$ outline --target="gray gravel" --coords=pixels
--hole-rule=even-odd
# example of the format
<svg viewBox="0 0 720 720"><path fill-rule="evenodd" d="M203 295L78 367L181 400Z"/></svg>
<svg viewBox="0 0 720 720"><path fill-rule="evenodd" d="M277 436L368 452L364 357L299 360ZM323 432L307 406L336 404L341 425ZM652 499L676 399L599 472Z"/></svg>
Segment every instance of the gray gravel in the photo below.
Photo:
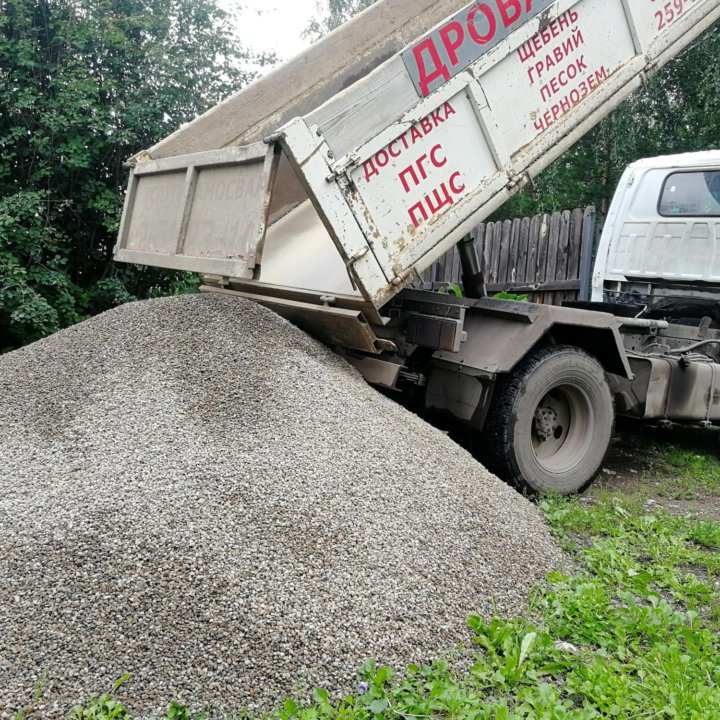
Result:
<svg viewBox="0 0 720 720"><path fill-rule="evenodd" d="M356 667L369 656L397 666L430 658L468 637L464 622L470 612L514 614L523 610L529 589L562 559L536 509L443 435L366 385L341 359L266 309L231 297L193 296L127 305L0 359L0 717L8 717L31 697L34 682L44 669L50 674L36 717L58 718L91 693L107 690L126 671L134 674L120 696L139 717L159 712L172 697L196 706L210 703L230 708L268 708L279 695L315 685L354 688Z"/></svg>

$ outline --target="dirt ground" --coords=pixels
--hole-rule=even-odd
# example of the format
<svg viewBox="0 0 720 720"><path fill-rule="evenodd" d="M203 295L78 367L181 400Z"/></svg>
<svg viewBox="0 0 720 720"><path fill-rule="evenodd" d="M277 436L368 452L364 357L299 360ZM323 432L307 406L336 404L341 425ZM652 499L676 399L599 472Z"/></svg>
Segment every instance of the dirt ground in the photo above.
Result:
<svg viewBox="0 0 720 720"><path fill-rule="evenodd" d="M655 427L619 420L612 447L603 466L601 474L586 494L589 500L600 493L616 493L645 503L649 510L654 506L665 508L670 514L720 522L720 432L717 428L705 429L674 426L669 428Z"/></svg>

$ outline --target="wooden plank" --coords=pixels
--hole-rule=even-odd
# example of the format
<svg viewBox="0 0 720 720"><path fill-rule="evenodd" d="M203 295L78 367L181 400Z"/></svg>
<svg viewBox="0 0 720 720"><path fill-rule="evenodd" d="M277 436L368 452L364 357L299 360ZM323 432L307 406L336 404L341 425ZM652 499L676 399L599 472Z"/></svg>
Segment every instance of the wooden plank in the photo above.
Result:
<svg viewBox="0 0 720 720"><path fill-rule="evenodd" d="M585 209L579 208L573 211L571 225L571 243L569 261L569 266L571 270L573 278L577 277L579 280L581 273L581 262L583 243L583 234L585 218Z"/></svg>
<svg viewBox="0 0 720 720"><path fill-rule="evenodd" d="M450 283L454 282L455 260L456 253L454 248L446 253L446 269L445 282Z"/></svg>
<svg viewBox="0 0 720 720"><path fill-rule="evenodd" d="M445 279L445 270L447 259L447 252L441 256L434 266L435 270L434 283L444 283Z"/></svg>
<svg viewBox="0 0 720 720"><path fill-rule="evenodd" d="M565 210L560 216L559 224L560 223L558 240L556 265L554 279L560 281L568 279L568 259L570 239L570 229L571 213ZM556 305L561 305L564 298L564 293L560 292L555 292L552 302ZM552 279L548 277L548 282Z"/></svg>
<svg viewBox="0 0 720 720"><path fill-rule="evenodd" d="M535 278L535 282L545 282L547 279L547 267L550 237L551 217L548 213L540 216L540 224L538 240L538 253Z"/></svg>
<svg viewBox="0 0 720 720"><path fill-rule="evenodd" d="M521 283L526 282L527 274L527 266L529 247L530 226L531 222L530 218L523 218L520 223L517 252L516 271L516 282Z"/></svg>
<svg viewBox="0 0 720 720"><path fill-rule="evenodd" d="M512 224L510 220L502 221L501 230L501 239L499 265L498 271L497 282L502 283L512 282L509 276L511 244Z"/></svg>
<svg viewBox="0 0 720 720"><path fill-rule="evenodd" d="M482 227L482 240L478 236L478 243L482 245L482 252L479 256L480 267L485 276L486 280L489 278L491 266L492 234L489 230L490 224L486 224L484 223Z"/></svg>
<svg viewBox="0 0 720 720"><path fill-rule="evenodd" d="M568 254L568 265L566 275L568 279L580 279L580 264L582 252L583 234L583 218L584 214L583 209L576 209L571 212L570 227L570 232ZM578 294L566 293L564 299L573 301L578 300Z"/></svg>
<svg viewBox="0 0 720 720"><path fill-rule="evenodd" d="M446 252L442 257L441 270L438 274L438 281L444 285L448 282L448 278L450 274L450 267L452 262L450 253Z"/></svg>
<svg viewBox="0 0 720 720"><path fill-rule="evenodd" d="M520 234L521 220L519 219L513 219L511 230L510 255L510 259L508 271L508 282L515 284L518 280L518 267L520 260L518 256L518 250Z"/></svg>
<svg viewBox="0 0 720 720"><path fill-rule="evenodd" d="M534 282L537 276L537 269L539 249L541 224L541 215L536 215L530 219L530 225L528 243L528 252L526 266L525 280L528 282Z"/></svg>
<svg viewBox="0 0 720 720"><path fill-rule="evenodd" d="M591 296L592 274L592 265L595 246L596 224L596 212L594 207L587 207L583 213L581 249L580 272L581 288L578 296L581 301L589 301Z"/></svg>
<svg viewBox="0 0 720 720"><path fill-rule="evenodd" d="M436 284L444 284L446 275L447 253L444 253L439 259L436 267L435 280Z"/></svg>
<svg viewBox="0 0 720 720"><path fill-rule="evenodd" d="M545 249L546 259L545 269L540 281L545 283L555 279L555 274L557 263L557 254L560 232L560 213L555 213L550 216ZM542 300L543 304L553 304L553 293L544 293Z"/></svg>
<svg viewBox="0 0 720 720"><path fill-rule="evenodd" d="M484 239L483 255L481 259L481 266L486 278L486 283L491 278L493 266L494 230L494 226L491 222L485 226Z"/></svg>
<svg viewBox="0 0 720 720"><path fill-rule="evenodd" d="M485 228L484 224L480 224L471 235L473 238L478 258L481 271L484 271L483 260L485 245Z"/></svg>
<svg viewBox="0 0 720 720"><path fill-rule="evenodd" d="M546 214L539 216L538 245L536 264L535 276L534 280L541 283L546 282L547 278L548 252L549 254L551 217ZM534 302L543 303L547 300L543 294L539 294L532 297Z"/></svg>
<svg viewBox="0 0 720 720"><path fill-rule="evenodd" d="M457 248L452 248L454 249L450 252L451 262L451 270L448 282L450 283L457 284L461 284L461 275L460 258L458 253Z"/></svg>
<svg viewBox="0 0 720 720"><path fill-rule="evenodd" d="M452 251L447 251L445 257L443 283L447 284L448 283L452 282L452 277L453 255Z"/></svg>
<svg viewBox="0 0 720 720"><path fill-rule="evenodd" d="M490 277L493 283L501 282L499 271L501 259L502 233L503 228L501 222L492 223L492 263Z"/></svg>

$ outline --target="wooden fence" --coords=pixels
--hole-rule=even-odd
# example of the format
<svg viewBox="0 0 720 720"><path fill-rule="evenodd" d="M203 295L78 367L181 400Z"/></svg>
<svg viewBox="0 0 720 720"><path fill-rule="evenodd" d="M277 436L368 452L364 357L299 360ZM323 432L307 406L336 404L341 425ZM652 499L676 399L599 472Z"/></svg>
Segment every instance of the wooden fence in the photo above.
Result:
<svg viewBox="0 0 720 720"><path fill-rule="evenodd" d="M589 299L592 258L595 238L596 214L593 207L549 215L545 214L533 217L479 225L471 235L475 241L482 270L485 276L489 294L504 292L528 294L530 301L546 304L561 304L565 301ZM458 253L455 247L426 271L418 287L425 289L438 289L444 286L461 283L461 271Z"/></svg>

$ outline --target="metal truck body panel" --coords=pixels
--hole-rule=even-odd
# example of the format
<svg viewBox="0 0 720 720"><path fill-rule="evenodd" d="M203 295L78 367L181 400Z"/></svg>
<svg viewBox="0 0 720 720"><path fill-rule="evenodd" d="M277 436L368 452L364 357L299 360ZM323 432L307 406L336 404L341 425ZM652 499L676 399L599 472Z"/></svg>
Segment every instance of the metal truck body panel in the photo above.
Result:
<svg viewBox="0 0 720 720"><path fill-rule="evenodd" d="M605 313L553 306L487 299L463 302L469 307L462 326L468 337L457 351L444 350L435 353L434 360L462 365L463 373L491 376L510 373L532 348L538 345L551 333L559 344L573 344L586 349L601 360L608 371L628 378L632 374L625 355L619 325L614 316Z"/></svg>
<svg viewBox="0 0 720 720"><path fill-rule="evenodd" d="M285 287L289 298L298 290L334 297L332 304L345 308L360 298L367 318L378 318L389 301L534 175L548 165L638 86L644 74L669 60L720 16L717 0L685 0L674 10L662 10L649 0L560 0L418 3L407 0L381 0L349 25L145 153L136 156L116 255L118 260L200 272L222 287L241 282L256 296Z"/></svg>
<svg viewBox="0 0 720 720"><path fill-rule="evenodd" d="M293 118L303 116L315 110L328 100L335 97L393 57L419 35L464 5L463 0L384 0L373 5L287 62L240 91L136 157L166 158L233 146L239 146L261 141Z"/></svg>

